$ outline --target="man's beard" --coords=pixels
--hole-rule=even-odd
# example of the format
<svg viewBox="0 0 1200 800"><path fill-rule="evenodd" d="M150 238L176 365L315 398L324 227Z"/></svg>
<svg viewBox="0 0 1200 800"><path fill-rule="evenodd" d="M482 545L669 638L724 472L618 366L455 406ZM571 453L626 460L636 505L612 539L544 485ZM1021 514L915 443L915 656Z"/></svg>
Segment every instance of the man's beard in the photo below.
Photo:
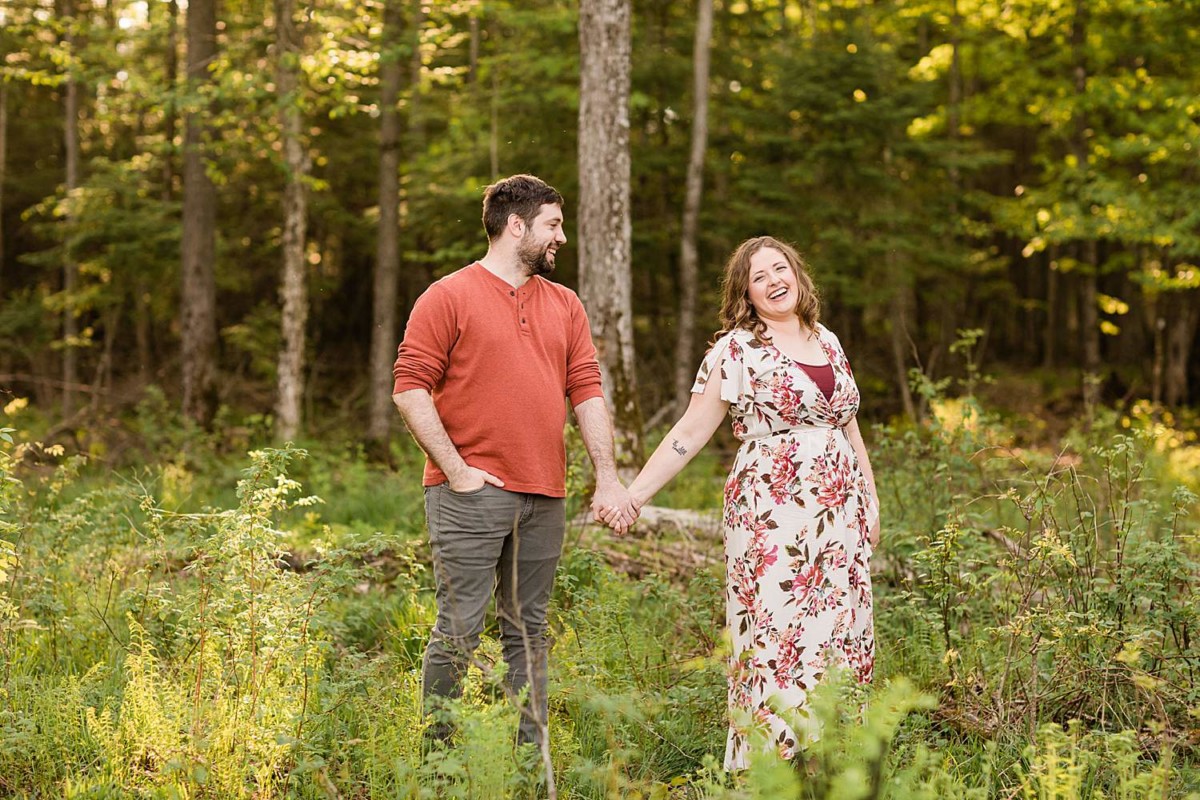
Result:
<svg viewBox="0 0 1200 800"><path fill-rule="evenodd" d="M554 263L547 257L551 245L541 246L531 239L533 237L526 236L519 247L518 256L521 262L525 267L528 275L534 275L543 276L551 274L554 270Z"/></svg>

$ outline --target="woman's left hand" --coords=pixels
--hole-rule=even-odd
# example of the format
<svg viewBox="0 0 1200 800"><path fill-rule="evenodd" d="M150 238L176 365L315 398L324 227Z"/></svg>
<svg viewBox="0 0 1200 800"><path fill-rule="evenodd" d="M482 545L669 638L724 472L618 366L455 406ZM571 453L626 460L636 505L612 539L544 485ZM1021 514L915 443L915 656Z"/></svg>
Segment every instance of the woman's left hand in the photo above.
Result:
<svg viewBox="0 0 1200 800"><path fill-rule="evenodd" d="M881 515L877 515L869 533L869 540L873 551L877 549L880 543Z"/></svg>

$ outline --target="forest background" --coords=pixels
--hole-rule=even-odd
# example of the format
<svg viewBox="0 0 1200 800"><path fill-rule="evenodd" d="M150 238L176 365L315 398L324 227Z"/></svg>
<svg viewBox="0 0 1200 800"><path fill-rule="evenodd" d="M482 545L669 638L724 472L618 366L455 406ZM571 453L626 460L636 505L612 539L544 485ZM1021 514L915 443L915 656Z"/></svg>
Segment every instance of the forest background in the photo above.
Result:
<svg viewBox="0 0 1200 800"><path fill-rule="evenodd" d="M406 682L430 604L420 556L419 455L396 423L389 370L408 310L428 283L483 254L480 192L495 177L531 171L565 193L568 238L554 278L580 291L593 321L625 466L635 465L678 408L714 328L723 259L741 239L766 232L798 244L824 296L823 321L839 334L855 367L892 529L878 565L881 640L925 642L926 652L887 650L888 708L915 712L844 733L877 738L863 764L830 751L829 775L857 773L872 790L1007 793L1061 778L1048 754L1065 747L1080 775L1077 796L1158 780L1164 793L1186 791L1197 734L1195 514L1200 260L1200 4L1194 0L651 0L251 3L236 0L2 0L0 13L0 366L7 489L0 566L5 672L0 792L164 791L233 793L482 792L465 761L422 765L409 739L379 740L370 680ZM718 588L682 577L712 575L719 545L697 533L663 536L660 555L616 549L580 527L559 608L562 624L590 630L630 660L617 625L649 625L661 603L676 632L639 656L648 678L608 653L565 666L555 712L570 731L554 751L567 790L591 796L680 791L771 793L771 773L731 788L705 766L721 728ZM255 451L236 499L230 492L244 450L294 439L313 451L298 473L326 500L325 510L289 509L288 449ZM718 507L725 435L665 504L703 510ZM650 721L663 702L694 707L671 724L706 731L682 744ZM479 697L462 711L483 743L506 704ZM500 794L519 791L519 774L492 751L488 778ZM569 689L599 670L614 682L588 689L612 704L589 707ZM256 712L222 727L219 712L249 701ZM798 791L848 796L797 773ZM269 633L282 656L265 667L256 654ZM296 568L265 578L250 567L281 560ZM268 686L278 697L273 717L258 702Z"/></svg>

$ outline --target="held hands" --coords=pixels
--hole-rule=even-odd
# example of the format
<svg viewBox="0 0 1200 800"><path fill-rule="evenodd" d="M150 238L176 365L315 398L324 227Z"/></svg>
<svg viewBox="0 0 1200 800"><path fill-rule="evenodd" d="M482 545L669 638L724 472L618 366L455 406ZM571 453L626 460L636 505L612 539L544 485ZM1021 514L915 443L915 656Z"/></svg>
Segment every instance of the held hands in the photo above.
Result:
<svg viewBox="0 0 1200 800"><path fill-rule="evenodd" d="M626 533L639 516L641 503L636 501L625 487L616 479L598 485L591 504L594 521L606 523L618 536Z"/></svg>

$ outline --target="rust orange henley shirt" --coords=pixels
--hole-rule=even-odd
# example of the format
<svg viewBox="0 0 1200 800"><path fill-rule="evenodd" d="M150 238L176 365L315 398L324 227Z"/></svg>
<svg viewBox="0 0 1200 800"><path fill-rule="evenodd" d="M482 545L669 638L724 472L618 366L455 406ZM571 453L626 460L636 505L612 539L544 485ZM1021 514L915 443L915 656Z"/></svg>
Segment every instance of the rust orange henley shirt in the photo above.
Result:
<svg viewBox="0 0 1200 800"><path fill-rule="evenodd" d="M516 289L477 262L436 281L418 298L410 316L394 367L394 393L415 389L428 390L447 433L467 465L488 471L504 481L506 490L557 497L565 496L565 453L563 430L566 419L565 397L573 406L602 394L601 375L585 309L573 291L536 275ZM425 487L445 482L448 478L429 458L422 478Z"/></svg>

